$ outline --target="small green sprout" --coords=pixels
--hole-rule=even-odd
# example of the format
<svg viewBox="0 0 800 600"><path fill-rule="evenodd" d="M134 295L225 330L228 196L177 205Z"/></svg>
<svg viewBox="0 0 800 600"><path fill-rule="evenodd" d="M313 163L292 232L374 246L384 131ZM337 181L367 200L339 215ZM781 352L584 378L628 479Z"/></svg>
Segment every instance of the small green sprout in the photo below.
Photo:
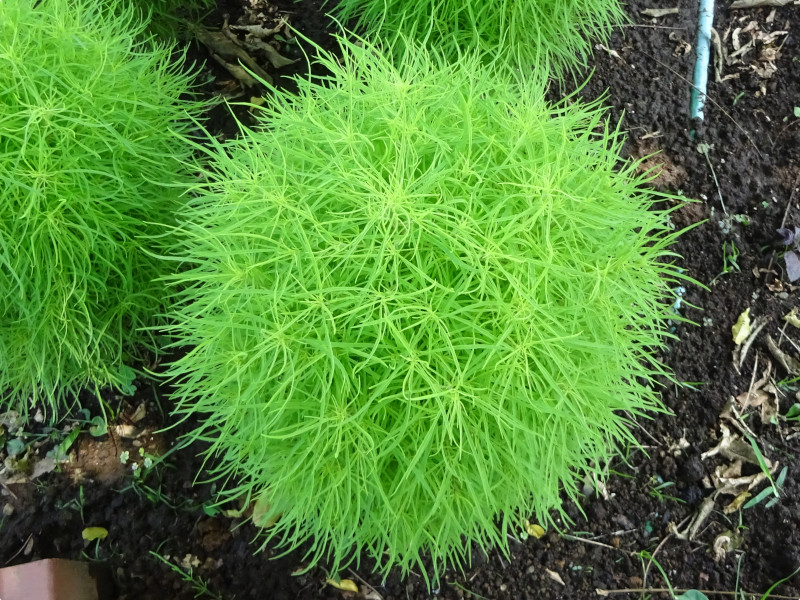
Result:
<svg viewBox="0 0 800 600"><path fill-rule="evenodd" d="M179 575L182 580L190 584L195 593L194 598L206 598L210 600L223 600L223 596L215 591L211 590L205 580L201 577L195 574L191 566L184 568L170 561L168 558L153 551L150 551L150 555L166 565L174 572Z"/></svg>
<svg viewBox="0 0 800 600"><path fill-rule="evenodd" d="M719 278L733 272L740 272L741 270L738 264L738 259L740 252L732 239L730 242L726 241L723 242L722 253L723 266L722 271L709 282L709 286L714 285Z"/></svg>
<svg viewBox="0 0 800 600"><path fill-rule="evenodd" d="M770 476L770 485L754 497L744 504L743 509L749 509L759 504L765 500L771 495L774 496L766 503L765 508L769 509L780 501L784 483L789 469L785 465L773 482Z"/></svg>
<svg viewBox="0 0 800 600"><path fill-rule="evenodd" d="M664 502L670 500L679 503L684 503L685 501L679 498L663 493L664 490L675 485L675 482L667 481L668 482L659 483L651 478L651 486L648 494L660 502Z"/></svg>

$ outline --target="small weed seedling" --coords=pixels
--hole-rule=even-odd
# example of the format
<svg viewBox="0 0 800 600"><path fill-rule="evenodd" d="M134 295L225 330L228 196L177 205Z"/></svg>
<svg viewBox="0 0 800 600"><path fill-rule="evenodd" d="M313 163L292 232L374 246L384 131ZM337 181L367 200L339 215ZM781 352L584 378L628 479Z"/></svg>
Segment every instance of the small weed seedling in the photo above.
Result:
<svg viewBox="0 0 800 600"><path fill-rule="evenodd" d="M184 568L172 562L166 557L161 555L154 551L150 551L150 555L165 564L174 572L180 576L183 581L190 584L195 593L195 598L206 598L209 600L223 600L222 595L211 590L203 579L194 573L192 567Z"/></svg>
<svg viewBox="0 0 800 600"><path fill-rule="evenodd" d="M711 286L721 277L733 272L740 272L740 268L738 264L739 251L732 239L730 242L726 241L723 242L722 251L723 268L721 272L710 281L709 286Z"/></svg>
<svg viewBox="0 0 800 600"><path fill-rule="evenodd" d="M664 493L664 490L669 488L675 485L675 483L670 481L659 483L654 477L651 481L651 486L648 494L660 502L665 502L668 500L680 503L684 503L684 500Z"/></svg>

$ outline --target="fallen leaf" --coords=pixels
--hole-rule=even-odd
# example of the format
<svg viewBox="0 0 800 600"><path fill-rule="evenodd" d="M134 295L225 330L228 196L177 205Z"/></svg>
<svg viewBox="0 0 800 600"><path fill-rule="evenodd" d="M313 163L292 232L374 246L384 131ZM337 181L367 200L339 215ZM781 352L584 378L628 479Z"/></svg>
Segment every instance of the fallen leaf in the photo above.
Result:
<svg viewBox="0 0 800 600"><path fill-rule="evenodd" d="M358 593L359 591L357 584L353 581L349 579L342 579L338 582L332 579L326 579L326 583L340 590L344 591L348 591Z"/></svg>
<svg viewBox="0 0 800 600"><path fill-rule="evenodd" d="M715 504L715 494L704 499L700 506L694 514L689 524L682 532L678 530L676 525L671 521L668 525L668 532L678 539L685 540L693 540L704 523L714 510Z"/></svg>
<svg viewBox="0 0 800 600"><path fill-rule="evenodd" d="M556 572L549 569L545 569L546 572L549 577L549 578L563 586L565 586L565 584L560 575Z"/></svg>
<svg viewBox="0 0 800 600"><path fill-rule="evenodd" d="M146 402L141 402L137 407L129 418L132 423L137 423L143 419L146 415Z"/></svg>
<svg viewBox="0 0 800 600"><path fill-rule="evenodd" d="M107 529L100 527L88 527L83 529L82 534L82 538L86 541L90 541L107 538L108 533Z"/></svg>
<svg viewBox="0 0 800 600"><path fill-rule="evenodd" d="M737 495L732 502L731 502L726 506L723 509L724 514L731 514L739 510L746 500L750 498L751 492L745 491Z"/></svg>
<svg viewBox="0 0 800 600"><path fill-rule="evenodd" d="M56 469L57 463L53 457L45 457L35 463L30 477L31 480L35 479L44 474L52 472Z"/></svg>
<svg viewBox="0 0 800 600"><path fill-rule="evenodd" d="M745 392L736 397L736 399L742 410L746 410L749 407L760 407L770 396L762 389L756 389L750 393Z"/></svg>
<svg viewBox="0 0 800 600"><path fill-rule="evenodd" d="M713 548L714 560L718 562L722 561L728 553L739 548L743 542L743 535L728 530L717 536L713 543Z"/></svg>
<svg viewBox="0 0 800 600"><path fill-rule="evenodd" d="M526 519L525 524L525 530L528 534L528 535L539 539L545 534L545 530L541 526L537 524L531 524Z"/></svg>
<svg viewBox="0 0 800 600"><path fill-rule="evenodd" d="M766 340L768 349L789 374L795 376L800 376L800 361L781 350L770 335L767 335Z"/></svg>
<svg viewBox="0 0 800 600"><path fill-rule="evenodd" d="M196 27L192 30L195 36L209 51L213 58L246 87L254 87L258 85L258 81L246 70L240 65L243 65L267 84L272 84L272 79L241 46L222 31L214 31L201 27Z"/></svg>
<svg viewBox="0 0 800 600"><path fill-rule="evenodd" d="M270 527L276 523L280 515L270 514L270 504L262 497L257 500L254 505L252 519L255 526L262 528L266 528Z"/></svg>
<svg viewBox="0 0 800 600"><path fill-rule="evenodd" d="M752 8L768 6L784 6L791 4L792 0L736 0L728 7L732 10L747 8Z"/></svg>
<svg viewBox="0 0 800 600"><path fill-rule="evenodd" d="M794 282L800 278L800 258L796 252L792 251L787 251L784 256L786 267L786 272L788 277L791 282Z"/></svg>
<svg viewBox="0 0 800 600"><path fill-rule="evenodd" d="M142 430L138 429L132 425L128 424L119 424L114 427L113 430L116 435L122 438L129 439L135 439L141 436Z"/></svg>
<svg viewBox="0 0 800 600"><path fill-rule="evenodd" d="M734 343L738 346L746 340L749 335L751 327L750 314L750 308L748 307L745 311L741 313L732 328L732 334Z"/></svg>
<svg viewBox="0 0 800 600"><path fill-rule="evenodd" d="M800 328L800 317L798 314L798 310L795 306L788 314L783 317L783 320L795 327Z"/></svg>
<svg viewBox="0 0 800 600"><path fill-rule="evenodd" d="M778 391L771 383L763 389L768 393L767 398L760 404L761 412L761 420L762 424L778 424L779 404L779 398Z"/></svg>
<svg viewBox="0 0 800 600"><path fill-rule="evenodd" d="M719 454L729 460L734 461L738 460L752 464L759 465L758 459L752 446L738 435L732 435L728 427L724 425L720 425L723 436L721 441L715 447L708 451L701 454L701 460ZM770 465L769 460L765 458L768 468Z"/></svg>
<svg viewBox="0 0 800 600"><path fill-rule="evenodd" d="M800 228L796 227L790 228L784 227L776 229L776 233L781 237L781 243L786 246L790 246L794 241L800 234ZM797 312L795 308L793 312Z"/></svg>

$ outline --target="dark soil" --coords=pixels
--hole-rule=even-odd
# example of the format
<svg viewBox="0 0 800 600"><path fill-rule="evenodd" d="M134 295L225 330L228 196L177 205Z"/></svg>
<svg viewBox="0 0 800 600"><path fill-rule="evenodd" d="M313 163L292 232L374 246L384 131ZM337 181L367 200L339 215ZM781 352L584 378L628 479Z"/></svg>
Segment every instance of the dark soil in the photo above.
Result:
<svg viewBox="0 0 800 600"><path fill-rule="evenodd" d="M270 547L255 555L255 528L246 521L211 507L215 486L194 480L203 463L195 448L171 450L186 423L162 433L170 407L164 392L146 382L132 399L106 398L120 412L111 433L95 438L84 432L72 446L73 462L30 483L6 483L2 498L5 517L0 528L0 563L14 564L50 557L105 561L111 566L121 599L192 598L199 591L151 554L151 550L181 564L208 585L208 596L229 599L379 597L386 599L457 598L598 598L598 591L665 587L664 573L673 587L760 594L800 566L800 508L797 503L800 440L792 421L762 424L758 409L750 409L746 421L765 456L787 469L779 501L768 508L769 497L751 508L722 512L735 496L721 495L691 541L670 535L670 522L683 530L714 489L709 476L732 461L719 456L700 458L721 441L724 424L735 435L738 428L720 416L730 398L746 393L770 360L782 415L796 401L790 375L766 348L767 333L787 352L797 354L790 341L798 332L781 318L798 305L797 290L786 277L778 227L800 225L800 125L793 108L800 105L800 21L797 6L740 10L717 9L715 27L730 55L737 34L741 45L757 37L741 64L725 66L722 74L736 77L710 84L704 122L689 122L688 109L694 58L696 6L680 6L678 13L654 19L642 14L646 1L632 0L627 7L634 24L617 29L606 48L596 48L593 76L579 94L589 100L606 93L611 114L630 134L624 151L634 158L661 153L644 164L664 166L654 186L698 201L675 212L677 228L704 222L682 236L676 247L688 276L708 287L687 283L680 314L697 324L675 321L675 340L661 357L682 384L666 383L662 396L671 413L641 423L636 433L644 448L613 464L605 490L587 485L583 507L567 509L575 522L540 538L512 543L511 557L477 552L467 573L448 572L440 588L429 593L422 577L392 575L385 581L372 574L369 560L339 575L356 581L360 595L330 587L321 566L305 572L302 552L276 557ZM285 1L275 4L301 32L324 47L334 47L318 2L306 0L296 4ZM738 373L733 361L732 325L748 306L752 316L767 319ZM243 11L238 0L225 0L207 23L218 28L226 11L234 23ZM219 111L212 123L222 135L234 135L236 125ZM85 543L80 532L87 526L105 527L109 537ZM713 547L726 531L741 540L715 558ZM800 576L776 588L775 594L796 598L800 592ZM302 63L273 73L279 86L292 86L286 74L306 72ZM209 60L209 68L220 88L231 77ZM166 455L161 465L146 468L145 457ZM744 464L742 476L758 473L758 466ZM282 49L288 57L303 56L295 47ZM202 59L206 51L195 45L191 54ZM633 592L621 597L646 597L653 592ZM53 445L43 438L40 455ZM736 34L754 20L756 29ZM122 470L120 456L127 450L129 458ZM649 568L645 552L656 556ZM789 32L769 39L770 31Z"/></svg>

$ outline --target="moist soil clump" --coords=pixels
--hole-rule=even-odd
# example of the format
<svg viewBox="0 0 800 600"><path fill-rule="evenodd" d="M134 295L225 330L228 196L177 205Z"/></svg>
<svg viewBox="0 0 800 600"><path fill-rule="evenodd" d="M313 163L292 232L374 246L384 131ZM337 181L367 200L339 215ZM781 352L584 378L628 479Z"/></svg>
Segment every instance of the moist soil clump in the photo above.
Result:
<svg viewBox="0 0 800 600"><path fill-rule="evenodd" d="M798 327L783 318L798 307L797 291L786 270L784 239L775 230L800 226L800 117L799 9L793 6L732 10L718 5L714 21L718 39L703 122L688 120L697 10L693 5L662 17L649 16L645 2L633 0L626 7L632 23L616 29L607 46L596 46L590 80L576 93L589 100L605 95L610 114L628 133L625 153L653 170L652 186L696 200L673 213L676 228L690 227L674 248L690 281L679 285L673 340L660 357L675 373L675 382L664 381L663 400L671 413L640 421L635 431L643 447L607 466L611 476L605 484L586 480L582 505L567 507L572 521L542 535L512 539L510 556L476 551L466 573L447 571L438 590L429 591L420 573L402 579L394 571L385 581L373 574L367 558L338 576L355 581L360 592L341 591L330 585L323 565L308 570L302 549L282 556L269 545L258 553L258 531L246 518L253 507L214 504L215 490L225 483L196 479L203 465L199 447L179 448L176 442L192 423L172 423L166 389L139 380L135 395L123 398L110 394L102 400L116 413L107 431L90 429L88 416L101 414L101 405L88 395L80 401L87 410L51 429L40 424L28 431L26 453L7 457L3 483L0 561L8 565L55 557L107 562L112 568L120 598L136 600L199 597L233 599L356 598L412 599L433 598L598 598L606 591L626 597L669 597L664 588L761 594L800 566L800 517L797 458L800 449L797 421L791 419L800 370L788 357L797 355ZM333 48L332 26L317 1L260 6L274 22L283 16L303 35L325 48ZM230 74L209 58L207 49L193 41L190 56L207 62L207 92L228 93L237 87ZM292 64L277 69L263 62L278 86L291 86L290 74L307 75L302 43L277 46ZM205 23L209 29L236 22L254 3L224 0ZM210 128L221 136L235 135L237 124L224 109L210 115ZM732 327L748 307L754 338L735 345ZM790 597L800 595L800 577L781 584L774 594ZM106 538L86 542L81 535L86 527L104 527ZM551 91L554 100L574 92L564 85ZM52 452L59 448L71 457L62 464ZM236 117L247 123L248 110L239 106ZM9 440L15 425L5 421L3 428Z"/></svg>

